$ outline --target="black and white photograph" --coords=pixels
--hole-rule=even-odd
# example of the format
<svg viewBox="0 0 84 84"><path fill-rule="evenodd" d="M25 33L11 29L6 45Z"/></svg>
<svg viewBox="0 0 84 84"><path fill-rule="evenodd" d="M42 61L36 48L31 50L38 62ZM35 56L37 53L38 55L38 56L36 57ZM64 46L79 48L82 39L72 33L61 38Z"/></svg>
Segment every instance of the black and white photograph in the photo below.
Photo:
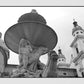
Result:
<svg viewBox="0 0 84 84"><path fill-rule="evenodd" d="M25 6L27 7L0 7L0 78L83 78L84 76L84 11L84 7L44 7L29 7Z"/></svg>

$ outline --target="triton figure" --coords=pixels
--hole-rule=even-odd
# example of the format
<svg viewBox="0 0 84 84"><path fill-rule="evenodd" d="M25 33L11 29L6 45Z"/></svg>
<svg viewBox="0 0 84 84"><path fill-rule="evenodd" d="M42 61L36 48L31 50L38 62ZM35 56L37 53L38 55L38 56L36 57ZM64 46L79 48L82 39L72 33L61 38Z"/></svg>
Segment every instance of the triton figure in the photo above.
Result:
<svg viewBox="0 0 84 84"><path fill-rule="evenodd" d="M44 47L34 48L36 47L32 48L32 46L29 41L25 40L26 39L22 39L21 38L20 42L19 46L20 44L19 49L19 58L20 64L18 68L15 73L18 73L11 76L14 77L12 76L17 76L21 74L25 73L26 76L29 77L36 77L40 75L45 66L41 63L39 59L41 55L42 55L48 52L48 49ZM26 71L27 73L24 72ZM19 73L18 71L19 69Z"/></svg>

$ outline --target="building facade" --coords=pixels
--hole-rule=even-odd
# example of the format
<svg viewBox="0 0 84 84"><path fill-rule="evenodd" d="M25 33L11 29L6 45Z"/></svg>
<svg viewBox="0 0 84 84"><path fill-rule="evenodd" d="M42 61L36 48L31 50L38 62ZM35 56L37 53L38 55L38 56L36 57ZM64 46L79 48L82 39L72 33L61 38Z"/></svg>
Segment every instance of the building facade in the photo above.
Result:
<svg viewBox="0 0 84 84"><path fill-rule="evenodd" d="M72 66L78 70L77 71L79 77L83 77L84 68L83 64L84 54L84 29L83 31L82 27L79 26L75 20L73 23L74 27L72 31L72 35L74 36L74 39L70 46L72 48L73 54L72 64L71 68ZM73 66L73 65L74 65L75 66Z"/></svg>

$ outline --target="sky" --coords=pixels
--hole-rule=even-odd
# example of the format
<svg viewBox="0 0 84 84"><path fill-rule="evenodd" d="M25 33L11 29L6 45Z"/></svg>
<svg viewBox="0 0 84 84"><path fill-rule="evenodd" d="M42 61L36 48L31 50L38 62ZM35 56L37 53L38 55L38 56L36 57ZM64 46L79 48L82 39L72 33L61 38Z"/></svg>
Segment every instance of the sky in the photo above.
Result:
<svg viewBox="0 0 84 84"><path fill-rule="evenodd" d="M4 35L7 29L13 25L17 23L19 17L24 14L27 13L31 12L32 9L36 9L39 14L43 16L46 20L47 21L47 25L51 27L57 34L58 38L58 42L54 50L58 53L59 46L62 50L62 51L66 58L66 62L69 63L71 58L71 54L73 54L73 52L70 46L70 45L74 39L74 37L72 35L73 24L73 20L74 18L83 29L84 25L84 22L83 24L84 20L84 7L0 7L0 32L2 32L2 38L4 41ZM19 64L18 55L16 54L10 50L10 59L8 61L9 64ZM45 56L41 56L41 58L40 58L42 62L46 64L48 56L47 58L47 55L43 55Z"/></svg>
<svg viewBox="0 0 84 84"><path fill-rule="evenodd" d="M84 6L84 0L0 0L0 6L26 6L24 5L29 6Z"/></svg>

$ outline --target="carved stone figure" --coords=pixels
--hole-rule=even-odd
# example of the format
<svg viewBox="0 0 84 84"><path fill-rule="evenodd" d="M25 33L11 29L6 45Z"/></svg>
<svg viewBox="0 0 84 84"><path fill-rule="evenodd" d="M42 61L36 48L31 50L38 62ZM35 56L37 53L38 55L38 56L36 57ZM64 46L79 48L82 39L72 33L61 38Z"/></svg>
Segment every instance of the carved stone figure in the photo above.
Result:
<svg viewBox="0 0 84 84"><path fill-rule="evenodd" d="M40 62L39 57L44 54L48 52L48 49L44 47L34 47L34 46L30 44L30 42L24 39L22 39L20 40L19 49L19 57L20 65L17 70L16 70L12 76L12 77L17 76L21 74L25 74L26 77L40 77L41 74L44 69L45 65ZM21 71L25 70L24 71L24 72Z"/></svg>
<svg viewBox="0 0 84 84"><path fill-rule="evenodd" d="M45 67L45 65L40 62L39 57L43 54L49 51L48 50L48 49L44 47L40 47L34 50L33 51L29 56L29 61L28 68L29 66L28 70L31 72L34 72L34 78L35 76L38 77L36 76L40 77Z"/></svg>
<svg viewBox="0 0 84 84"><path fill-rule="evenodd" d="M32 48L29 42L30 41L24 40L26 39L21 39L19 45L19 59L20 67L24 66L23 67L23 68L27 68L28 61L28 57L31 52L32 52Z"/></svg>
<svg viewBox="0 0 84 84"><path fill-rule="evenodd" d="M42 77L56 77L57 62L58 56L55 51L54 52L53 50L49 52L48 55L48 62L46 67L44 71L43 72Z"/></svg>
<svg viewBox="0 0 84 84"><path fill-rule="evenodd" d="M2 33L0 31L0 73L3 73L7 64L7 61L9 57L9 50L6 46L4 42L1 38L2 37Z"/></svg>
<svg viewBox="0 0 84 84"><path fill-rule="evenodd" d="M6 45L4 41L2 39L2 33L0 31L0 45L4 50L7 56L8 59L9 57L9 50Z"/></svg>

